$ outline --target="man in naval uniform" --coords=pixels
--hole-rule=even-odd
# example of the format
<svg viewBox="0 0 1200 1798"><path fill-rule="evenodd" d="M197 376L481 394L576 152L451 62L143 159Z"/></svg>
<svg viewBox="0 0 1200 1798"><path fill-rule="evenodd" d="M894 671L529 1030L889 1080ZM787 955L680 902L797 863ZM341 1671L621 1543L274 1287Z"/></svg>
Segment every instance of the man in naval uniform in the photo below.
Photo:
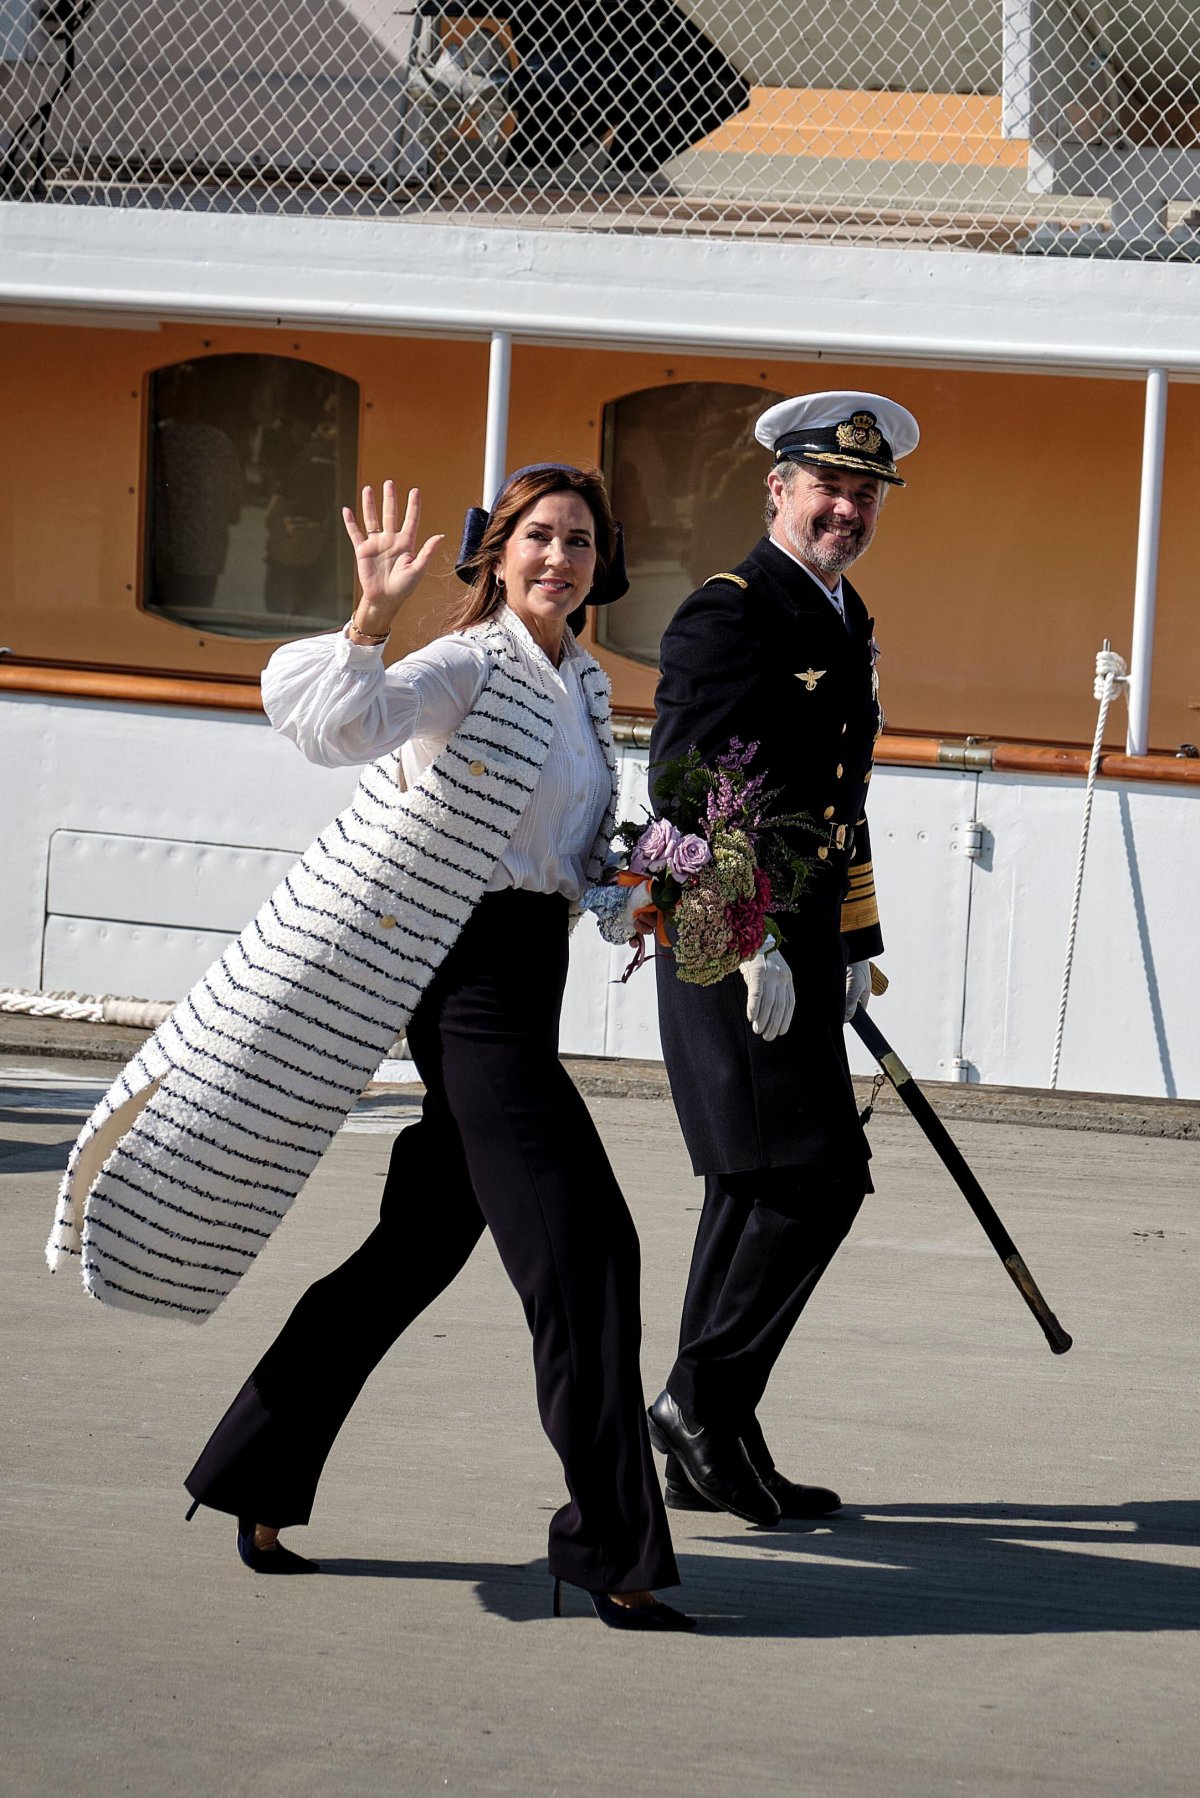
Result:
<svg viewBox="0 0 1200 1798"><path fill-rule="evenodd" d="M785 400L758 418L755 437L774 457L767 479L769 532L734 570L714 575L682 603L663 637L649 771L696 746L704 760L725 751L733 738L761 745L749 771L764 771L775 814L805 813L820 829L796 840L817 868L792 910L776 914L784 939L709 988L679 982L670 955L656 957L663 1052L683 1133L705 1193L683 1308L678 1359L649 1413L652 1439L667 1455L667 1503L676 1508L719 1508L759 1525L837 1510L837 1493L789 1481L776 1468L755 1415L777 1356L871 1188L866 1144L847 1065L843 1025L869 991L869 960L882 949L864 804L880 724L872 618L844 573L870 545L888 486L904 486L895 463L919 441L915 418L896 402L868 393L832 392Z"/></svg>

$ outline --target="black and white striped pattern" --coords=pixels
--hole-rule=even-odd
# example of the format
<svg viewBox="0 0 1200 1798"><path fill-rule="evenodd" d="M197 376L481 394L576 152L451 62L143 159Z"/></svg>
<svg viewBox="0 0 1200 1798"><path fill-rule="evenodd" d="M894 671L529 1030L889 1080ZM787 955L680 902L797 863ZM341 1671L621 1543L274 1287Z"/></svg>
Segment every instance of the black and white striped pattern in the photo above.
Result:
<svg viewBox="0 0 1200 1798"><path fill-rule="evenodd" d="M366 767L353 800L296 863L244 931L172 1012L98 1105L74 1146L62 1185L46 1258L53 1270L65 1255L80 1257L86 1290L109 1305L200 1322L219 1305L281 1219L398 1033L483 893L537 783L554 727L554 701L522 670L505 629L493 622L478 628L489 658L489 674L475 706L436 760L407 794L401 787L396 753ZM606 676L590 661L582 676L591 718L612 775L612 800L588 857L587 881L598 878L615 825L616 773Z"/></svg>

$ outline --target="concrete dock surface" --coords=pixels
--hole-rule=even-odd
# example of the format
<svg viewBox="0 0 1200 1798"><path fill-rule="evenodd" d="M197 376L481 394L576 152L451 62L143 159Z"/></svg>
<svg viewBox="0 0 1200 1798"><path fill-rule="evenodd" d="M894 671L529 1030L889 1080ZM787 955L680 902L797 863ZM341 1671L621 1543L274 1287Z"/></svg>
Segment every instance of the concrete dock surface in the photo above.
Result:
<svg viewBox="0 0 1200 1798"><path fill-rule="evenodd" d="M1195 1794L1200 1784L1200 1477L1196 1466L1198 1156L1194 1141L953 1117L949 1126L1076 1346L1055 1358L974 1219L911 1121L893 1107L872 1120L875 1192L792 1339L760 1412L779 1464L794 1477L838 1486L846 1504L824 1523L757 1532L721 1515L671 1514L684 1585L672 1598L701 1619L695 1637L633 1636L603 1628L578 1592L552 1620L544 1534L563 1481L537 1421L525 1320L487 1238L458 1282L419 1320L370 1382L332 1454L311 1528L284 1538L322 1561L320 1578L269 1581L241 1568L229 1519L206 1511L185 1526L182 1478L219 1415L306 1285L356 1246L372 1223L391 1137L421 1103L413 1088L369 1091L260 1261L201 1329L106 1310L82 1294L74 1270L50 1277L41 1254L68 1145L114 1069L13 1051L0 1073L0 1312L4 1373L0 1792L254 1798L410 1794L873 1798L1087 1798ZM652 1396L669 1365L700 1193L660 1084L589 1100L643 1238L644 1378Z"/></svg>

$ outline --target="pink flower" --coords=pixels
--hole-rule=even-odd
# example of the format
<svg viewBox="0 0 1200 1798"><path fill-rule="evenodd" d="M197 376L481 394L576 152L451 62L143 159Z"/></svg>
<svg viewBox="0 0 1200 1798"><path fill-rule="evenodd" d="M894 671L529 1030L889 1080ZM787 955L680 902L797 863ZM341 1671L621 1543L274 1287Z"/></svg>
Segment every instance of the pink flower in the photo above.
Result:
<svg viewBox="0 0 1200 1798"><path fill-rule="evenodd" d="M659 819L651 822L634 846L630 859L630 869L637 873L658 873L668 866L669 859L680 839L680 834L675 826L665 819Z"/></svg>
<svg viewBox="0 0 1200 1798"><path fill-rule="evenodd" d="M683 885L711 861L712 853L707 843L698 834L679 835L667 855L667 866L671 874Z"/></svg>

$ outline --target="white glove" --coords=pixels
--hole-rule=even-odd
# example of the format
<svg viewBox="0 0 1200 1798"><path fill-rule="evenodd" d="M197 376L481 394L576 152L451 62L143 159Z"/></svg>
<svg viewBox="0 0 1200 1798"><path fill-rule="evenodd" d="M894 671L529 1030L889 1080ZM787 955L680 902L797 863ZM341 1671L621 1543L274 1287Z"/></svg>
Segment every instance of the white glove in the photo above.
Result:
<svg viewBox="0 0 1200 1798"><path fill-rule="evenodd" d="M755 1033L770 1041L786 1032L791 1023L795 1005L795 992L791 969L770 938L767 945L739 967L746 984L748 993L746 1015Z"/></svg>
<svg viewBox="0 0 1200 1798"><path fill-rule="evenodd" d="M871 973L869 960L849 963L846 972L845 1022L850 1022L859 1003L866 1007L869 1001L871 989Z"/></svg>
<svg viewBox="0 0 1200 1798"><path fill-rule="evenodd" d="M641 933L646 934L650 927L645 920L640 922L635 919L635 913L640 909L653 904L650 882L644 879L638 886L627 889L628 897L624 913L620 914L631 938Z"/></svg>

